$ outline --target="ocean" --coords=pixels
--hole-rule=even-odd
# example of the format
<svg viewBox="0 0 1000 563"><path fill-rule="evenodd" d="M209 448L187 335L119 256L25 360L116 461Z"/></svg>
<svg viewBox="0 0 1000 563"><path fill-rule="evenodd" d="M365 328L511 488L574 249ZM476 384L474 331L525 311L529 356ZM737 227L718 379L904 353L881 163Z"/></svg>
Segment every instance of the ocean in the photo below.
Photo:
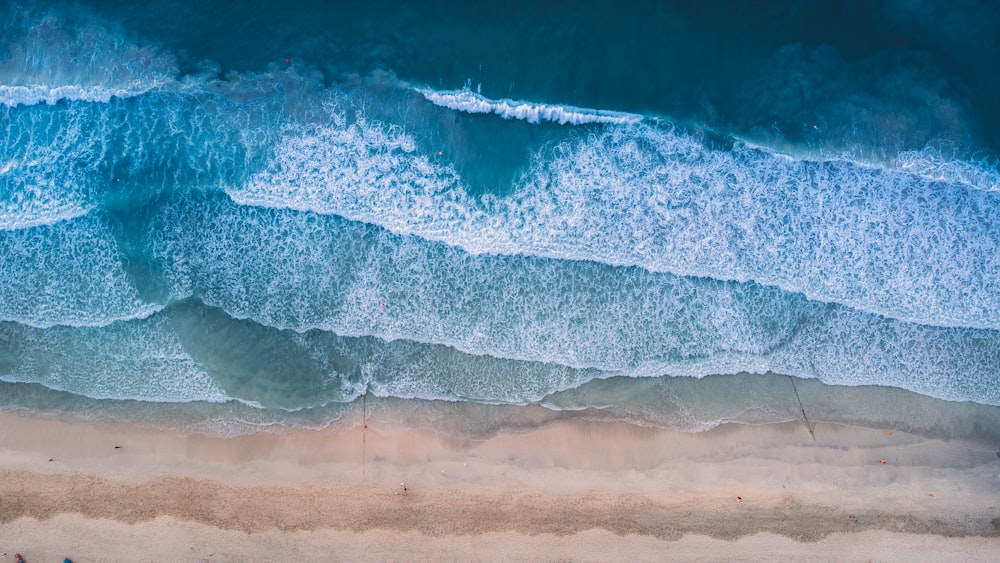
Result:
<svg viewBox="0 0 1000 563"><path fill-rule="evenodd" d="M1000 6L993 2L524 2L167 2L5 2L0 15L0 410L175 425L206 432L239 433L294 426L324 427L363 407L395 412L412 424L431 426L448 412L450 432L475 437L573 416L700 431L733 421L754 424L795 420L907 428L924 434L1000 440L1000 74Z"/></svg>

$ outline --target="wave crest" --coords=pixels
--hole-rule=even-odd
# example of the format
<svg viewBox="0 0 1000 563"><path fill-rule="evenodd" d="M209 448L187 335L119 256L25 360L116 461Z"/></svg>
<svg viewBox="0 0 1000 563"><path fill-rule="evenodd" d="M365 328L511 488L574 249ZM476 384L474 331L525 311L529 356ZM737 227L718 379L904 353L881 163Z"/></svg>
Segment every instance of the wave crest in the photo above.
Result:
<svg viewBox="0 0 1000 563"><path fill-rule="evenodd" d="M623 124L643 122L644 116L621 112L581 108L567 105L554 105L506 99L492 100L468 89L448 91L438 91L426 89L417 89L427 100L438 106L467 113L480 114L495 114L505 119L516 119L535 124L545 120L563 125L604 124Z"/></svg>

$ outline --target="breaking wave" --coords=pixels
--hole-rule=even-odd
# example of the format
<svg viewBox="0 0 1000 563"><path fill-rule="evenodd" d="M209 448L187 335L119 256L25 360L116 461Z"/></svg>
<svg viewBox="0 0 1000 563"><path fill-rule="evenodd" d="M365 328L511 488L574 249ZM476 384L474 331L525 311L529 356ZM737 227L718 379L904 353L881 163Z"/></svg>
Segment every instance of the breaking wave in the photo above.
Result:
<svg viewBox="0 0 1000 563"><path fill-rule="evenodd" d="M462 112L477 114L494 114L506 119L515 119L537 124L545 120L563 125L606 124L620 124L637 123L643 121L644 117L640 115L621 112L580 108L567 105L544 104L506 99L492 100L468 89L448 91L438 91L426 89L417 89L427 100L438 106Z"/></svg>

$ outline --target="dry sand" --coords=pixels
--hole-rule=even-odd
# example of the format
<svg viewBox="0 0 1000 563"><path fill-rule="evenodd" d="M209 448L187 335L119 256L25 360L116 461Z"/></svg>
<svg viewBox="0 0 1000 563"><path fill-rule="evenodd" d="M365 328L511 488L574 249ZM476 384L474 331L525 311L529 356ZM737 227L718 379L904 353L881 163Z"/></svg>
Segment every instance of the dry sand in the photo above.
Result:
<svg viewBox="0 0 1000 563"><path fill-rule="evenodd" d="M694 435L608 422L562 421L525 433L507 433L484 441L458 440L428 431L394 427L374 418L367 429L349 422L321 431L302 430L227 438L163 431L132 424L72 423L8 413L0 415L0 543L1 563L12 561L15 550L33 561L225 561L438 560L870 560L1000 560L1000 463L993 447L972 442L935 440L888 430L818 425L814 442L802 424L755 426L729 425Z"/></svg>

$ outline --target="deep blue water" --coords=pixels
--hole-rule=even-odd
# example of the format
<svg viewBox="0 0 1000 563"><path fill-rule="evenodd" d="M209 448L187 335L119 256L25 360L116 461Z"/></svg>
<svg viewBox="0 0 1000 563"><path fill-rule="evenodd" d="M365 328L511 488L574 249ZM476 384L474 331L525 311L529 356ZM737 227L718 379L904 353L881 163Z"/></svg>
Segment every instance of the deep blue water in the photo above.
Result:
<svg viewBox="0 0 1000 563"><path fill-rule="evenodd" d="M908 406L932 399L1000 406L1000 80L1000 8L996 3L832 2L504 2L476 7L463 2L255 2L150 2L17 3L0 11L0 408L115 413L197 413L223 428L234 420L316 425L336 418L366 393L383 401L447 401L477 405L540 405L552 412L587 412L697 430L728 420L759 422L794 419L800 414L786 375L809 380L810 400L828 421L882 423L854 406L875 388L899 420L915 417Z"/></svg>

